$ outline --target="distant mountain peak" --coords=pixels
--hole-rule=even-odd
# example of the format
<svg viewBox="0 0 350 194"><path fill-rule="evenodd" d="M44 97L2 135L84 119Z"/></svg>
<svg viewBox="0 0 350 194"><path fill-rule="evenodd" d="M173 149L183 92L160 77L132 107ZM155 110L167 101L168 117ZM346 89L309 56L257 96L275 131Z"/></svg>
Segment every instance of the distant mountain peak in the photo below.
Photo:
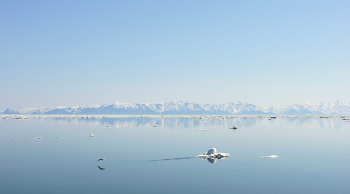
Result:
<svg viewBox="0 0 350 194"><path fill-rule="evenodd" d="M165 103L161 102L133 103L125 103L117 101L113 104L107 105L79 105L70 107L68 106L60 106L56 108L45 107L35 108L27 108L20 111L16 111L12 109L6 109L2 114L114 114L133 115L137 114L142 115L146 114L150 115L154 114L183 115L229 115L325 115L323 114L332 115L350 115L350 103L341 101L325 102L312 103L310 102L288 105L279 105L266 109L243 101L239 101L236 103L229 102L220 104L214 104L200 103L177 101L173 101Z"/></svg>
<svg viewBox="0 0 350 194"><path fill-rule="evenodd" d="M2 113L5 114L21 114L21 113L12 109L8 108Z"/></svg>

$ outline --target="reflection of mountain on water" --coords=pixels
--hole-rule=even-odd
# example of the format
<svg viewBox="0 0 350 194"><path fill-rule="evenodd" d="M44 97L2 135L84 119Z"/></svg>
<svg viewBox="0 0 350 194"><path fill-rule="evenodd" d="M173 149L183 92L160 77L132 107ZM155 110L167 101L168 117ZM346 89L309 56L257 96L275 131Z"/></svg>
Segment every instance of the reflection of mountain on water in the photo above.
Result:
<svg viewBox="0 0 350 194"><path fill-rule="evenodd" d="M140 118L131 117L133 118L87 118L89 119L83 118L53 118L51 119L59 123L67 123L83 125L106 125L117 128L130 127L154 127L152 126L161 127L188 128L195 127L214 126L218 126L222 127L229 128L236 125L239 129L244 128L250 126L256 125L260 119L252 118L245 118L247 119L242 118L226 119L214 118L208 119L186 118L144 118L138 117Z"/></svg>
<svg viewBox="0 0 350 194"><path fill-rule="evenodd" d="M154 127L152 126L161 127L186 128L204 127L208 126L215 127L232 128L232 126L236 126L240 130L254 126L269 125L278 125L299 127L303 127L307 128L311 127L326 128L348 128L349 124L348 122L344 121L340 118L281 118L271 119L268 117L246 117L236 118L215 116L215 117L160 117L110 117L94 117L88 116L82 117L67 117L39 118L41 122L53 122L65 124L66 123L82 125L102 125L116 128L133 127ZM29 117L28 121L31 120Z"/></svg>
<svg viewBox="0 0 350 194"><path fill-rule="evenodd" d="M286 118L282 119L278 119L274 120L274 123L277 125L284 125L288 124L290 126L300 127L307 128L311 128L309 127L316 128L346 128L346 124L339 118Z"/></svg>

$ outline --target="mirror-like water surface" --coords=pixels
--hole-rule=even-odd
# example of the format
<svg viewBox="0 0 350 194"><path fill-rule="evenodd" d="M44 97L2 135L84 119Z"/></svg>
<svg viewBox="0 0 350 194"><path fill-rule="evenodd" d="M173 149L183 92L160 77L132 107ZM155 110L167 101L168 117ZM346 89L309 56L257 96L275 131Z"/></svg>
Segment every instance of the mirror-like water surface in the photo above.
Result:
<svg viewBox="0 0 350 194"><path fill-rule="evenodd" d="M279 118L275 119L261 118L234 118L230 119L214 118L209 119L187 118L134 118L48 118L0 119L0 147L0 193L350 193L350 122L341 118ZM230 154L229 159L202 159L195 157L211 148ZM276 154L279 158L259 158ZM228 129L236 125L236 130ZM95 134L94 138L88 135ZM98 161L101 157L106 159Z"/></svg>

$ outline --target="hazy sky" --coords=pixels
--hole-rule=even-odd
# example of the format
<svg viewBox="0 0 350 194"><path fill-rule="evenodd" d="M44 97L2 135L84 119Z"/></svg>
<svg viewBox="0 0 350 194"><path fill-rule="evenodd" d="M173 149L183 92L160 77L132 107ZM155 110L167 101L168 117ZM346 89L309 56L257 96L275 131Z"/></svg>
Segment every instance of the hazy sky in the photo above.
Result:
<svg viewBox="0 0 350 194"><path fill-rule="evenodd" d="M10 108L18 110L31 107L67 105L111 104L117 101L126 102L167 102L175 100L203 103L219 103L244 101L266 108L274 105L338 100L350 102L350 1L295 0L287 1L207 1L203 0L195 1L143 1L61 1L28 1L0 0L0 111Z"/></svg>

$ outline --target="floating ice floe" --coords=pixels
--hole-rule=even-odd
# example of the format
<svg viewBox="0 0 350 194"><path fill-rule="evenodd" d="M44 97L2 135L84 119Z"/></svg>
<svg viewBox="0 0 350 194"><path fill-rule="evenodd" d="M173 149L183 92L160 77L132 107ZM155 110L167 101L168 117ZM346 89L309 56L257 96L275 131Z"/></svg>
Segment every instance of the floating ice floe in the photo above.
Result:
<svg viewBox="0 0 350 194"><path fill-rule="evenodd" d="M272 155L268 156L261 156L258 158L278 158L280 156L275 155Z"/></svg>
<svg viewBox="0 0 350 194"><path fill-rule="evenodd" d="M198 129L195 131L206 131L203 129Z"/></svg>
<svg viewBox="0 0 350 194"><path fill-rule="evenodd" d="M217 158L219 159L226 158L230 157L230 154L228 153L218 153L216 149L217 148L212 148L210 149L209 149L207 153L203 153L203 154L197 156L197 157L202 158L208 159L209 158Z"/></svg>

